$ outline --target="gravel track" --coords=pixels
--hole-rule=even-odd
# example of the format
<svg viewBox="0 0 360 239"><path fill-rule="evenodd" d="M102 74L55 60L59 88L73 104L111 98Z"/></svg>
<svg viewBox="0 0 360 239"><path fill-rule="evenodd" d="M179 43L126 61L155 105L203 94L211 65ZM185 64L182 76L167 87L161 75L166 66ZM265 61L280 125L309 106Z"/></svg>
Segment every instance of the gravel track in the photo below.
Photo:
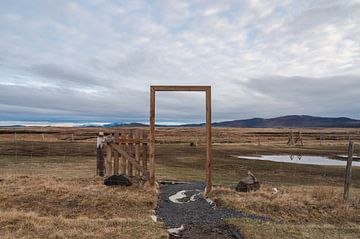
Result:
<svg viewBox="0 0 360 239"><path fill-rule="evenodd" d="M179 228L183 226L184 229L174 234L173 238L217 238L221 239L234 238L243 238L238 230L233 226L225 223L222 219L231 218L248 218L258 220L267 220L266 218L254 215L245 214L240 212L213 205L210 201L204 198L203 194L205 186L204 183L198 182L194 182L190 183L160 183L160 192L158 204L156 210L156 216L163 221L168 228Z"/></svg>

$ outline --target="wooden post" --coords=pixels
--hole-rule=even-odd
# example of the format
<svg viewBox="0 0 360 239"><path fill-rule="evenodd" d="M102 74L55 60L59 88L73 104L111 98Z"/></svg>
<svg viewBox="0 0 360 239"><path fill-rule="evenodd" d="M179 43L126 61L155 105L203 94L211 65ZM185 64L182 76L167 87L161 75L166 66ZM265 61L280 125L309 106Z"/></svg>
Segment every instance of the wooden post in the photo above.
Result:
<svg viewBox="0 0 360 239"><path fill-rule="evenodd" d="M151 86L150 93L150 135L149 154L149 180L150 186L154 186L155 184L155 89Z"/></svg>
<svg viewBox="0 0 360 239"><path fill-rule="evenodd" d="M290 145L294 145L293 130L291 130L289 136L287 144Z"/></svg>
<svg viewBox="0 0 360 239"><path fill-rule="evenodd" d="M138 130L136 130L135 133L135 137L136 141L135 146L135 159L141 166L140 157L140 136ZM135 173L136 176L140 176L140 170L137 169Z"/></svg>
<svg viewBox="0 0 360 239"><path fill-rule="evenodd" d="M104 133L100 131L97 137L97 162L96 175L103 176L104 176L105 167L104 165L104 161L103 144L103 139Z"/></svg>
<svg viewBox="0 0 360 239"><path fill-rule="evenodd" d="M142 132L142 136L143 140L142 146L143 150L142 155L142 165L145 169L146 170L147 170L147 166L148 150L148 146L146 142L145 144L145 142L147 138L147 136L145 132Z"/></svg>
<svg viewBox="0 0 360 239"><path fill-rule="evenodd" d="M351 170L352 165L352 161L354 149L354 145L352 141L349 141L348 152L348 157L347 161L345 177L344 184L344 193L343 198L345 203L348 203L349 197L349 190L351 178L351 174L352 168Z"/></svg>
<svg viewBox="0 0 360 239"><path fill-rule="evenodd" d="M105 173L106 177L111 176L113 173L113 169L112 164L113 166L112 159L112 150L109 144L111 143L106 143L106 154L105 169Z"/></svg>
<svg viewBox="0 0 360 239"><path fill-rule="evenodd" d="M112 150L110 146L111 145L106 145L106 153L105 170L105 176L108 177L112 175Z"/></svg>
<svg viewBox="0 0 360 239"><path fill-rule="evenodd" d="M114 151L114 174L119 174L119 153L116 151ZM119 138L119 133L115 133L114 136L114 143L116 143L116 142Z"/></svg>
<svg viewBox="0 0 360 239"><path fill-rule="evenodd" d="M122 174L126 174L126 159L122 156L120 156L120 173ZM126 146L125 145L124 143L120 143L120 148L124 150ZM123 131L121 134L121 139L125 139L125 135Z"/></svg>
<svg viewBox="0 0 360 239"><path fill-rule="evenodd" d="M133 167L132 163L128 160L128 176L133 176ZM130 143L127 143L127 148L128 152L132 157L133 150L132 143L128 142ZM133 135L131 129L129 133L127 136L127 137L129 140L129 141L133 139Z"/></svg>
<svg viewBox="0 0 360 239"><path fill-rule="evenodd" d="M209 87L206 91L206 135L207 139L206 158L206 182L205 195L207 195L212 189L212 135L211 114L211 88Z"/></svg>

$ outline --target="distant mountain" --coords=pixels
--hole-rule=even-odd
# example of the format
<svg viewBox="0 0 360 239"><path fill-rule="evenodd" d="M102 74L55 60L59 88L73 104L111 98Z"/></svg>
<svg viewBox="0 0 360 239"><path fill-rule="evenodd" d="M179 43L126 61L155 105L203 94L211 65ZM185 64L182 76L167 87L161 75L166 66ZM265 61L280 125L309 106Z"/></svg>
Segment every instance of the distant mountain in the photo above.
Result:
<svg viewBox="0 0 360 239"><path fill-rule="evenodd" d="M112 127L148 127L148 125L140 123L135 123L137 122L131 123L122 123L117 122L113 123L105 124L101 127L111 128Z"/></svg>
<svg viewBox="0 0 360 239"><path fill-rule="evenodd" d="M249 119L228 121L216 122L211 125L214 127L227 127L260 128L337 128L360 128L360 120L350 119L352 118L340 117L337 118L333 117L317 117L305 115L290 115L286 116L264 119L266 118L255 118ZM148 127L148 124L136 123L113 123L109 124L103 125L103 127ZM203 122L199 124L170 125L155 125L158 127L201 127L205 125Z"/></svg>
<svg viewBox="0 0 360 239"><path fill-rule="evenodd" d="M256 118L241 120L226 121L213 123L213 127L237 127L260 128L283 128L292 127L297 128L316 127L333 128L337 127L342 128L360 128L360 120L350 119L352 118L340 117L336 118L330 117L318 117L303 115L291 115L287 116L266 119L262 118ZM198 126L203 125L202 123Z"/></svg>

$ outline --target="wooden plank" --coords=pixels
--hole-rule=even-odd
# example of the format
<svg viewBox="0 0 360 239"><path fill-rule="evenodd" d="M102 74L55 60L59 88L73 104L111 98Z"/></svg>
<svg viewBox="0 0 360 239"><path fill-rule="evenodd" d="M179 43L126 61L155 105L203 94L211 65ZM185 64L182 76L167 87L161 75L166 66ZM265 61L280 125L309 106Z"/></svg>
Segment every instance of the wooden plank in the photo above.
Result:
<svg viewBox="0 0 360 239"><path fill-rule="evenodd" d="M115 142L115 143L119 144L120 143L130 143L134 144L141 143L148 143L147 139L141 139L133 138L135 139L125 138L118 138L120 139L116 139Z"/></svg>
<svg viewBox="0 0 360 239"><path fill-rule="evenodd" d="M344 191L343 198L345 203L348 203L349 199L349 191L351 178L352 166L352 162L354 150L354 145L352 141L350 139L348 149L348 157L347 161L345 177L344 184Z"/></svg>
<svg viewBox="0 0 360 239"><path fill-rule="evenodd" d="M119 153L116 151L114 151L114 174L119 174ZM115 140L119 138L119 133L115 133L114 136L114 138Z"/></svg>
<svg viewBox="0 0 360 239"><path fill-rule="evenodd" d="M205 195L207 195L212 189L212 139L211 110L211 88L209 88L206 92L206 138L207 142L205 143L207 144L206 151L206 184Z"/></svg>
<svg viewBox="0 0 360 239"><path fill-rule="evenodd" d="M132 161L128 161L128 176L133 176L133 166L131 162ZM133 148L131 143L127 143L127 150L130 155L132 155L133 149L131 148ZM133 135L131 130L130 130L128 135L126 136L131 139L132 139Z"/></svg>
<svg viewBox="0 0 360 239"><path fill-rule="evenodd" d="M100 176L104 176L105 174L105 162L103 148L103 141L104 133L100 131L97 137L97 162L96 171L96 175Z"/></svg>
<svg viewBox="0 0 360 239"><path fill-rule="evenodd" d="M152 86L150 90L150 135L149 154L149 180L150 186L154 186L155 184L155 91L156 87Z"/></svg>
<svg viewBox="0 0 360 239"><path fill-rule="evenodd" d="M172 85L174 86L168 85L160 85L162 86L157 85L153 85L152 87L151 85L151 90L158 91L207 91L212 87L210 86L199 86L193 85L195 86L186 86Z"/></svg>
<svg viewBox="0 0 360 239"><path fill-rule="evenodd" d="M143 151L142 154L142 165L147 171L147 167L148 151L148 145L147 143L143 143L142 146ZM147 135L144 131L142 135L144 139L147 138Z"/></svg>
<svg viewBox="0 0 360 239"><path fill-rule="evenodd" d="M126 174L126 159L122 156L120 154L120 173L122 174ZM122 150L124 150L126 146L125 147L125 143L120 143L119 146ZM125 136L124 132L122 132L120 136L122 138L126 137Z"/></svg>
<svg viewBox="0 0 360 239"><path fill-rule="evenodd" d="M145 177L148 177L149 175L149 173L133 158L124 150L121 149L119 145L113 144L111 144L110 147L115 150L119 153L130 162L131 162L131 164L142 172Z"/></svg>
<svg viewBox="0 0 360 239"><path fill-rule="evenodd" d="M136 143L134 147L135 147L135 160L140 164L138 165L142 165L140 163L140 142ZM139 131L136 130L135 133L135 139L139 141L140 138ZM136 176L140 176L140 171L138 170L136 170L135 173Z"/></svg>
<svg viewBox="0 0 360 239"><path fill-rule="evenodd" d="M112 171L112 150L108 143L106 146L106 153L105 170L105 176L107 177L111 176L113 172Z"/></svg>

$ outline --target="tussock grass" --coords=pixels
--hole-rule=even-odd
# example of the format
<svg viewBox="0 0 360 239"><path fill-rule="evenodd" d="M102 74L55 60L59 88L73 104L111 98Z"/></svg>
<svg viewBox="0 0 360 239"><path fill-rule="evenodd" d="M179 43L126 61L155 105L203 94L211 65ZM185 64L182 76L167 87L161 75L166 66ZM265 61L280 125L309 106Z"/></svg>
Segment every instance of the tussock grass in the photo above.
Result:
<svg viewBox="0 0 360 239"><path fill-rule="evenodd" d="M295 239L315 239L319 238L324 239L351 239L360 238L360 230L358 225L352 224L337 226L329 224L279 224L268 222L261 222L252 220L244 219L238 220L229 220L229 222L239 227L242 233L246 239L286 239L290 238Z"/></svg>
<svg viewBox="0 0 360 239"><path fill-rule="evenodd" d="M233 208L241 211L265 216L286 222L295 223L326 223L336 225L350 223L360 223L360 190L355 188L351 190L351 200L349 205L344 204L342 198L342 187L320 186L283 186L278 188L279 192L275 194L271 191L271 186L265 185L258 192L245 193L237 192L228 188L217 189L212 192L211 197L216 201L224 206Z"/></svg>
<svg viewBox="0 0 360 239"><path fill-rule="evenodd" d="M150 217L156 201L156 194L154 190L133 186L128 188L122 187L107 187L102 184L102 178L65 179L48 176L7 176L2 178L0 185L0 238L168 238L161 224L153 222Z"/></svg>
<svg viewBox="0 0 360 239"><path fill-rule="evenodd" d="M82 217L71 219L60 216L55 217L53 216L40 216L36 213L32 212L27 212L16 210L11 210L7 211L0 211L0 238L6 239L21 238L48 238L52 239L73 238L121 238L125 239L142 238L147 238L151 239L160 238L167 238L166 234L162 230L159 225L147 220L125 218L101 219L93 219Z"/></svg>
<svg viewBox="0 0 360 239"><path fill-rule="evenodd" d="M239 227L246 238L264 238L268 239L275 238L360 238L360 189L351 189L351 200L349 205L345 205L342 200L342 188L329 186L282 186L278 187L279 192L274 194L271 185L263 185L258 192L244 193L237 192L228 188L220 188L215 190L211 193L211 197L218 203L230 208L236 209L243 212L260 215L281 221L281 223L269 222L262 222L246 219L235 219L229 221Z"/></svg>

